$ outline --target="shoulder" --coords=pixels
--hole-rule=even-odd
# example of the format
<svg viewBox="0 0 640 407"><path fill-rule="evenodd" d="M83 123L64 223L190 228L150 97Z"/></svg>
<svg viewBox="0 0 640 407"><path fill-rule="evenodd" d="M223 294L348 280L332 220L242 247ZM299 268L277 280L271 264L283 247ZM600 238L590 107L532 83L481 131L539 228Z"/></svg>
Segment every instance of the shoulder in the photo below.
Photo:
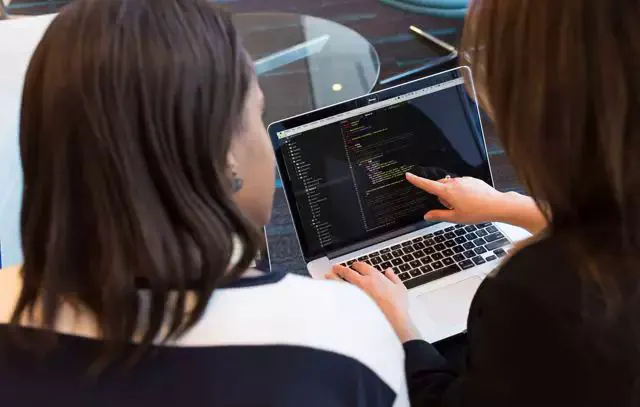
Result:
<svg viewBox="0 0 640 407"><path fill-rule="evenodd" d="M361 290L351 284L325 280L315 280L310 278L289 274L277 288L292 302L302 302L306 304L304 314L312 313L316 315L332 315L336 321L343 321L365 329L374 329L392 332L392 328L373 300Z"/></svg>
<svg viewBox="0 0 640 407"><path fill-rule="evenodd" d="M517 249L496 272L492 273L484 280L473 301L469 314L468 331L476 351L475 360L483 360L488 367L492 363L504 363L503 369L510 369L518 363L539 368L538 362L549 360L549 349L561 348L561 344L572 340L578 332L577 328L581 318L582 299L579 272L569 256L563 249L564 244L552 238L531 242L524 247ZM527 346L527 352L522 353L522 346Z"/></svg>
<svg viewBox="0 0 640 407"><path fill-rule="evenodd" d="M324 280L317 280L294 274L288 274L276 283L237 289L221 289L215 295L218 306L217 313L215 307L210 309L214 314L220 314L222 304L229 302L245 302L246 306L253 309L254 304L269 304L264 311L276 318L282 318L291 321L302 319L306 321L315 321L315 326L348 324L354 329L372 331L393 332L390 325L375 303L361 290L350 284ZM274 314L275 309L286 311L282 314Z"/></svg>
<svg viewBox="0 0 640 407"><path fill-rule="evenodd" d="M22 280L20 275L21 267L21 265L0 269L0 324L9 322L15 305L19 296L22 284Z"/></svg>
<svg viewBox="0 0 640 407"><path fill-rule="evenodd" d="M312 346L338 353L355 359L369 368L396 392L400 406L406 398L406 383L404 367L405 354L402 345L390 324L373 300L361 290L351 284L328 281L320 281L290 274L284 284L290 284L291 292L306 293L304 300L306 305L299 317L305 320L305 329L316 330L317 335ZM302 302L301 298L296 302Z"/></svg>
<svg viewBox="0 0 640 407"><path fill-rule="evenodd" d="M493 274L494 279L517 285L521 282L528 286L532 283L548 281L547 277L556 280L572 280L572 284L579 276L579 266L572 256L570 243L565 237L552 235L535 240L531 240L521 247L516 249Z"/></svg>
<svg viewBox="0 0 640 407"><path fill-rule="evenodd" d="M581 305L582 286L581 266L572 255L570 242L564 236L550 236L537 240L528 242L525 246L515 250L511 256L493 273L485 280L479 293L482 300L503 302L508 301L513 305L520 304L524 307L534 307L540 312L547 310L578 312Z"/></svg>
<svg viewBox="0 0 640 407"><path fill-rule="evenodd" d="M391 326L373 300L361 290L350 284L331 281L316 280L296 275L288 275L277 289L282 291L283 299L288 299L291 304L305 304L300 314L306 317L316 316L321 319L330 316L332 320L324 320L325 323L334 324L347 324L361 333L377 331L378 333L390 334L390 337L395 338Z"/></svg>
<svg viewBox="0 0 640 407"><path fill-rule="evenodd" d="M393 330L388 322L373 300L368 297L363 291L350 284L324 280L315 280L310 278L292 274L289 274L277 284L262 287L261 292L245 293L254 296L266 299L269 298L273 307L278 307L289 310L286 314L288 318L300 318L306 320L315 320L315 325L323 325L340 326L347 324L362 333L374 331L393 334Z"/></svg>
<svg viewBox="0 0 640 407"><path fill-rule="evenodd" d="M287 290L292 297L290 302L291 306L303 305L293 316L304 321L305 329L317 329L318 339L322 338L329 343L336 343L336 350L354 356L372 367L380 363L397 362L404 363L404 352L401 344L389 322L374 301L361 290L350 284L331 281L321 281L295 275L288 275L282 287ZM316 342L314 346L323 347L327 345Z"/></svg>
<svg viewBox="0 0 640 407"><path fill-rule="evenodd" d="M223 289L216 292L202 320L182 338L180 346L270 345L284 345L302 347L329 352L354 359L371 370L393 389L398 392L404 385L404 352L401 344L387 320L372 300L360 290L346 283L313 280L309 278L290 274L277 283L256 287L236 289Z"/></svg>
<svg viewBox="0 0 640 407"><path fill-rule="evenodd" d="M14 266L13 266L2 268L0 270L0 282L4 283L8 281L9 280L14 280L19 277L22 266L18 265Z"/></svg>

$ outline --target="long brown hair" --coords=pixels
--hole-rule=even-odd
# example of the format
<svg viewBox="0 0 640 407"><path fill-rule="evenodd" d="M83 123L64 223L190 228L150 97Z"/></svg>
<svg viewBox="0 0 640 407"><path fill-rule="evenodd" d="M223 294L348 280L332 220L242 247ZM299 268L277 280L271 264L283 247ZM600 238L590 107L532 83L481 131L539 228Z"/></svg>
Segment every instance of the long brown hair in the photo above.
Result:
<svg viewBox="0 0 640 407"><path fill-rule="evenodd" d="M610 249L615 246L628 253L638 250L640 240L640 78L640 2L636 0L618 1L556 0L476 0L471 2L464 33L462 54L470 57L481 104L493 117L502 143L521 180L549 217L552 231L565 231L571 233L581 259L590 264L592 275L598 282L606 281L610 271L638 265L636 261L623 266L624 259L615 257ZM595 225L611 229L614 238L605 242L584 231Z"/></svg>
<svg viewBox="0 0 640 407"><path fill-rule="evenodd" d="M105 358L120 357L142 325L141 350L147 349L158 338L165 322L170 326L164 340L178 336L200 319L215 288L245 271L256 253L260 240L257 230L233 203L226 158L235 132L243 119L244 104L254 73L228 13L204 0L76 0L59 14L47 30L32 59L26 76L20 127L20 143L25 185L21 221L24 258L24 284L11 321L15 325L38 309L41 313L40 327L53 330L62 302L83 305L94 315L101 339L106 342ZM143 280L149 289L149 304L143 306L136 281ZM187 310L186 297L188 287L195 293L195 305ZM242 247L239 261L231 266L232 252L236 246Z"/></svg>

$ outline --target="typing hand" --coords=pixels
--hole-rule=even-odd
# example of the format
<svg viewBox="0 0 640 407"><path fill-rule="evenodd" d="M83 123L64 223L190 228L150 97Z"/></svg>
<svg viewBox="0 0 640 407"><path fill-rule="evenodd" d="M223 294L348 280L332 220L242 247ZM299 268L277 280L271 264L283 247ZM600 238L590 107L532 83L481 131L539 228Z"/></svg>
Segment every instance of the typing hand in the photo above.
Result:
<svg viewBox="0 0 640 407"><path fill-rule="evenodd" d="M421 335L411 320L409 313L409 305L408 290L390 268L383 273L366 263L356 262L349 268L337 264L325 278L335 280L344 280L355 285L367 293L376 303L390 322L401 341L406 342L415 339L419 339Z"/></svg>

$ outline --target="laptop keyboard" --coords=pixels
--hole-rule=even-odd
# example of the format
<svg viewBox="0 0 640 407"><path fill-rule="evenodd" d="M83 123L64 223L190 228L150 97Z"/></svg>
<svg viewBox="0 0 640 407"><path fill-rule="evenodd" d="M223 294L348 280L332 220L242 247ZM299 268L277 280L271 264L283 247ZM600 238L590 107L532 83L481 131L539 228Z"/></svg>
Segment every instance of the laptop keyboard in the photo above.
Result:
<svg viewBox="0 0 640 407"><path fill-rule="evenodd" d="M502 248L511 242L490 223L484 223L476 225L460 225L454 226L418 237L343 263L344 267L349 267L356 261L365 262L383 271L390 268L394 271L403 282L407 288L413 288L458 272L472 268L505 256L507 252Z"/></svg>

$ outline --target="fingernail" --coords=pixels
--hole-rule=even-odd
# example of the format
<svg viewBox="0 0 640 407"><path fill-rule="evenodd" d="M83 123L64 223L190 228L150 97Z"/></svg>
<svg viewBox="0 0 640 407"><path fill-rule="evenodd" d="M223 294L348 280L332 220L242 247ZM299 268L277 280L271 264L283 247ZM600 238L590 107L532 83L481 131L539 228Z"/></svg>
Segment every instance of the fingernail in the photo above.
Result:
<svg viewBox="0 0 640 407"><path fill-rule="evenodd" d="M415 178L416 176L410 172L407 172L406 175L407 178Z"/></svg>

